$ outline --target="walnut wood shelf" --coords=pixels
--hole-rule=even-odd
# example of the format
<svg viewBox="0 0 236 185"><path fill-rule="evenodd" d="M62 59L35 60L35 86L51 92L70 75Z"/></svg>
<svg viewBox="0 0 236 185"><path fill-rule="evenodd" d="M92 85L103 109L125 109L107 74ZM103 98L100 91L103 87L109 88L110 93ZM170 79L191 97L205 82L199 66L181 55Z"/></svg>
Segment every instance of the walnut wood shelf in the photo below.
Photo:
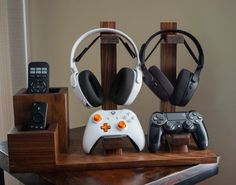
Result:
<svg viewBox="0 0 236 185"><path fill-rule="evenodd" d="M88 155L83 152L82 145L82 138L84 130L84 127L80 127L76 129L70 141L70 146L68 154L58 154L58 160L56 166L56 170L94 170L128 168L148 167L163 166L174 166L193 165L207 163L217 163L217 155L213 151L209 149L203 150L198 150L197 147L192 144L189 148L189 153L170 153L167 148L163 148L163 150L157 153L149 153L146 147L143 152L137 152L134 148L130 141L126 138L122 141L123 147L123 155L112 155L104 156L102 142L100 142L97 144L93 153Z"/></svg>
<svg viewBox="0 0 236 185"><path fill-rule="evenodd" d="M209 153L216 159L216 163L207 163L189 166L189 165L186 166L182 163L177 166L144 167L140 168L131 167L134 163L128 167L129 169L98 170L77 170L74 168L70 169L69 166L63 168L62 167L60 171L54 170L50 172L46 171L42 172L37 172L29 171L29 173L9 173L9 166L8 149L7 142L0 142L0 184L4 185L4 180L3 171L7 172L23 183L29 185L85 185L83 184L90 185L114 185L129 184L142 185L147 184L164 185L162 184L169 185L177 184L180 185L192 185L218 174L219 162L219 158L212 151L208 150ZM70 139L72 146L68 155L68 157L73 158L74 155L81 153L80 148L75 148L81 140L81 136L84 128L75 128L70 130ZM202 152L198 157L203 156L206 152ZM173 155L170 153L166 153L166 155ZM207 154L209 158L211 156ZM84 158L79 158L82 160Z"/></svg>

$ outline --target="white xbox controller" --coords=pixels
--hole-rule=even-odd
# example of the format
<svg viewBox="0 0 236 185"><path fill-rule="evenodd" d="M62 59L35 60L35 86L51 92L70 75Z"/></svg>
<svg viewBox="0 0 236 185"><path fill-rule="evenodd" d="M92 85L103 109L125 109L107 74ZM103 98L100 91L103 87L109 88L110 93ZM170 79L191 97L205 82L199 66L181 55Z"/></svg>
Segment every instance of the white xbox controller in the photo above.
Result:
<svg viewBox="0 0 236 185"><path fill-rule="evenodd" d="M99 110L92 114L90 117L86 126L83 138L83 149L85 153L91 153L91 151L94 146L100 138L104 137L108 137L127 136L132 142L137 150L139 151L143 150L143 149L145 145L145 138L143 130L137 117L135 113L130 110L126 109L121 109L123 110Z"/></svg>

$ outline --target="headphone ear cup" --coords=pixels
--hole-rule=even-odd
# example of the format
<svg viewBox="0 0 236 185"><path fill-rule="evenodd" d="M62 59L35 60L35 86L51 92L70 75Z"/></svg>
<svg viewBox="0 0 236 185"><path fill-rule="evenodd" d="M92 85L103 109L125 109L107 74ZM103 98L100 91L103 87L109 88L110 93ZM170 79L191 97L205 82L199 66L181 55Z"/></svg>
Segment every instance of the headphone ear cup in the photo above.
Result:
<svg viewBox="0 0 236 185"><path fill-rule="evenodd" d="M129 68L122 68L118 73L115 78L112 84L112 88L110 94L110 96L113 102L118 105L122 105L125 104L129 97L133 88L133 86L135 75L133 70Z"/></svg>
<svg viewBox="0 0 236 185"><path fill-rule="evenodd" d="M101 105L103 102L103 95L102 88L94 74L90 71L89 70L85 70L80 73L79 72L78 80L81 90L83 94L87 100L93 107L97 107Z"/></svg>
<svg viewBox="0 0 236 185"><path fill-rule="evenodd" d="M184 100L184 98L185 93L188 89L187 88L189 83L191 79L193 74L189 71L185 69L182 69L177 78L175 85L174 91L172 96L170 100L170 101L173 105L182 106L183 106L189 102ZM185 102L187 103L182 104L184 103L181 102Z"/></svg>
<svg viewBox="0 0 236 185"><path fill-rule="evenodd" d="M151 66L149 69L149 71L153 77L154 79L157 83L153 84L153 87L150 87L151 89L161 100L166 101L170 98L174 90L174 88L170 81L168 79L165 75L165 74L161 72L161 71L158 67L154 66ZM155 87L157 88L154 88Z"/></svg>

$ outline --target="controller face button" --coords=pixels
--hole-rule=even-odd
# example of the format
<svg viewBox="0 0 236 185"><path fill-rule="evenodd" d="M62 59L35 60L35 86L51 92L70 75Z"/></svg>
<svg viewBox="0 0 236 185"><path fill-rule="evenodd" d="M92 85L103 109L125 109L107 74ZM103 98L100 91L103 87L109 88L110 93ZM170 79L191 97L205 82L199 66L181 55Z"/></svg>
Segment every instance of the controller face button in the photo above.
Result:
<svg viewBox="0 0 236 185"><path fill-rule="evenodd" d="M108 132L109 129L111 129L111 127L108 123L104 123L100 128L105 132Z"/></svg>
<svg viewBox="0 0 236 185"><path fill-rule="evenodd" d="M93 118L94 122L97 123L101 121L102 120L102 116L99 114L95 114Z"/></svg>
<svg viewBox="0 0 236 185"><path fill-rule="evenodd" d="M118 126L121 130L122 129L126 128L126 124L125 121L120 121L118 122Z"/></svg>
<svg viewBox="0 0 236 185"><path fill-rule="evenodd" d="M201 120L202 118L203 120L202 116L198 115L197 118Z"/></svg>
<svg viewBox="0 0 236 185"><path fill-rule="evenodd" d="M153 120L156 121L157 121L157 117L153 117Z"/></svg>

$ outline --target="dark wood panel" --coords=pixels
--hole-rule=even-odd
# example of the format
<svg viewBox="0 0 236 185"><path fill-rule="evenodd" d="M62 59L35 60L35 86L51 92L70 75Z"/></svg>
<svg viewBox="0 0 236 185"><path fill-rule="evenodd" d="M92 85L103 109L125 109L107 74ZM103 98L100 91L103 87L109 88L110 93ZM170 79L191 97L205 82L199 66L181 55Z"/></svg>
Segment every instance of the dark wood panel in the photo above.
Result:
<svg viewBox="0 0 236 185"><path fill-rule="evenodd" d="M164 166L168 166L191 165L203 163L213 163L217 162L217 155L213 151L209 149L205 150L198 150L196 146L193 143L189 148L190 153L170 153L164 146L161 151L154 154L148 152L146 147L143 152L137 153L133 146L128 138L123 138L123 152L122 156L118 155L114 155L104 156L103 151L102 141L100 140L96 146L94 150L92 155L88 155L83 152L82 145L82 137L85 128L81 127L74 130L71 133L70 149L68 154L59 154L58 158L57 167L58 170L64 170L62 169L73 170L78 170L109 169L128 168L145 167Z"/></svg>
<svg viewBox="0 0 236 185"><path fill-rule="evenodd" d="M175 84L174 83L176 79L176 43L172 44L161 43L160 50L160 68L161 70L173 84ZM175 106L170 104L170 102L161 102L160 110L163 112L175 112ZM163 22L160 24L161 30L172 29L177 29L177 23L175 22Z"/></svg>
<svg viewBox="0 0 236 185"><path fill-rule="evenodd" d="M49 124L58 123L60 152L67 152L69 145L69 126L68 103L68 88L64 87L60 88L50 88L50 93L44 94L28 94L26 90L27 89L22 89L17 93L13 96L14 112L15 126L20 129L23 125L30 121L31 114L31 110L32 102L37 101L41 101L46 102L48 103L47 124Z"/></svg>
<svg viewBox="0 0 236 185"><path fill-rule="evenodd" d="M169 34L167 35L165 35L165 39L161 42L164 44L178 44L182 43L183 45L184 41L184 36L182 35L176 35L170 34L172 35Z"/></svg>
<svg viewBox="0 0 236 185"><path fill-rule="evenodd" d="M105 184L114 185L133 184L137 185L146 184L179 184L179 185L183 184L194 184L210 177L218 173L218 169L219 157L217 157L216 163L206 164L202 164L191 166L174 166L156 167L138 168L124 169L102 170L94 170L92 171L88 170L82 171L84 170L67 169L62 171L58 171L39 173L24 173L10 174L25 184L30 185L48 185L52 184L57 185L81 185L85 184L100 185L107 185ZM5 171L9 172L8 164L8 148L6 142L2 142L0 145L0 168L5 170ZM77 139L83 130L83 128L77 128L71 130L70 134L71 138L71 142L74 147L70 148L71 152L75 153L78 148L75 148L78 141ZM81 138L78 140L81 141Z"/></svg>
<svg viewBox="0 0 236 185"><path fill-rule="evenodd" d="M110 92L112 84L116 75L116 69L117 71L116 64L117 56L116 43L118 43L118 39L116 35L112 33L107 33L103 36L104 33L101 33L101 80L101 84L103 89L103 93L104 101L102 107L102 109L107 110L117 109L117 105L113 103L110 97ZM115 22L111 21L103 21L105 22L100 22L100 27L103 28L116 28L116 26Z"/></svg>
<svg viewBox="0 0 236 185"><path fill-rule="evenodd" d="M54 169L56 163L58 151L58 129L57 124L50 124L48 130L36 131L19 131L15 128L11 130L11 132L7 135L8 141L9 163L9 167L11 172L33 171L37 171Z"/></svg>

